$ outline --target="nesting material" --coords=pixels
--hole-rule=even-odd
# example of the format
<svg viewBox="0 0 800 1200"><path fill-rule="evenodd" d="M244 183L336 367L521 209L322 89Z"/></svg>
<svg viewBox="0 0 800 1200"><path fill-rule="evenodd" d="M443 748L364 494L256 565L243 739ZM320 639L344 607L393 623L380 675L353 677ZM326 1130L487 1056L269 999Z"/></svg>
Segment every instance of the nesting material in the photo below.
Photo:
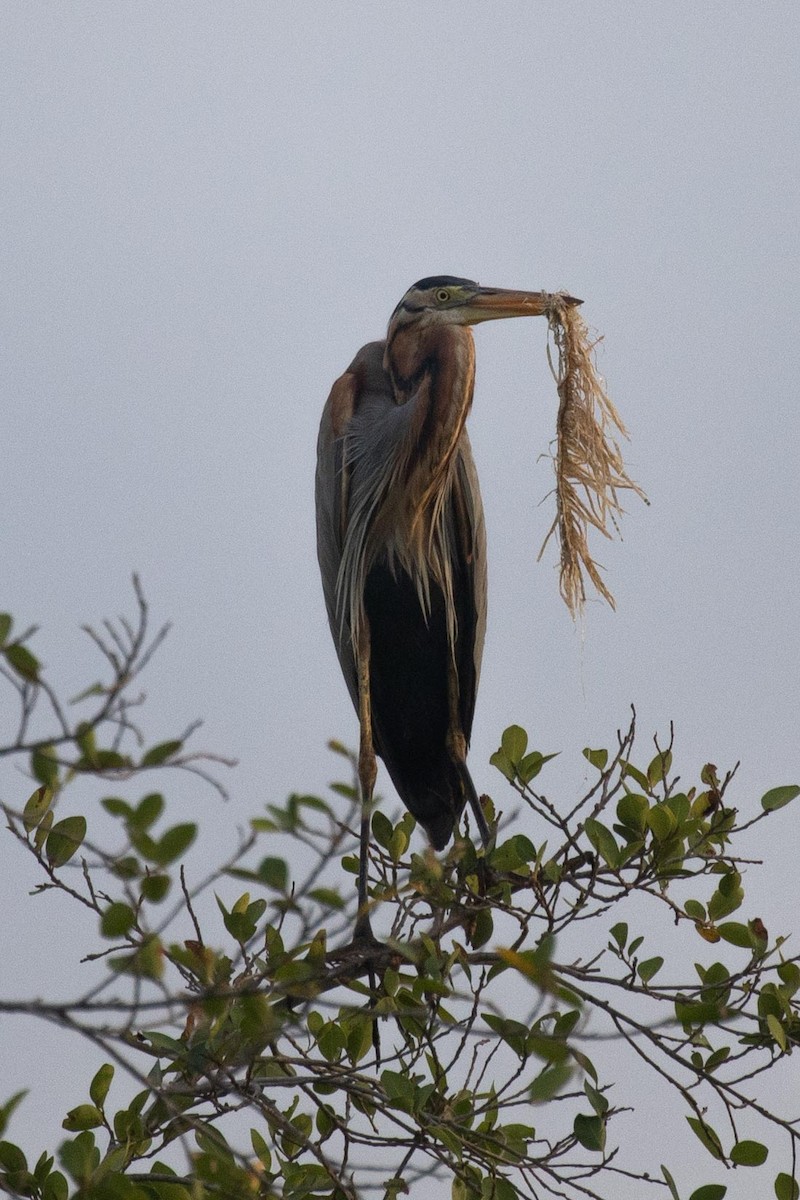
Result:
<svg viewBox="0 0 800 1200"><path fill-rule="evenodd" d="M586 576L612 609L616 604L589 549L588 536L592 527L609 539L618 528L617 518L623 511L618 492L631 490L647 503L643 490L628 476L616 436L629 437L620 415L606 393L604 382L594 364L594 348L600 338L592 342L575 300L563 293L553 295L545 311L558 353L557 367L547 349L559 394L555 459L557 514L540 550L539 560L554 532L560 542L560 592L574 619L582 611L586 597Z"/></svg>

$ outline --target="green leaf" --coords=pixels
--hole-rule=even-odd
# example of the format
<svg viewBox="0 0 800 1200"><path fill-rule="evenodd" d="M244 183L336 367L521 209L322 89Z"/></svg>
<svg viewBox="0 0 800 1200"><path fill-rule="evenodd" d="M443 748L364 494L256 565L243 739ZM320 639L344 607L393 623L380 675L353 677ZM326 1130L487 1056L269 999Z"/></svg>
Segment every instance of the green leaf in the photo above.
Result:
<svg viewBox="0 0 800 1200"><path fill-rule="evenodd" d="M478 909L469 931L469 941L472 948L477 950L486 944L492 936L494 931L493 915L490 908L486 907Z"/></svg>
<svg viewBox="0 0 800 1200"><path fill-rule="evenodd" d="M684 906L685 913L691 918L696 921L705 921L707 916L705 906L697 900L690 899L685 901Z"/></svg>
<svg viewBox="0 0 800 1200"><path fill-rule="evenodd" d="M99 1127L103 1122L103 1115L95 1105L83 1104L69 1111L62 1124L63 1129L76 1132Z"/></svg>
<svg viewBox="0 0 800 1200"><path fill-rule="evenodd" d="M38 748L33 751L31 757L31 769L36 779L41 783L52 788L57 783L59 770L56 753L54 747L50 745Z"/></svg>
<svg viewBox="0 0 800 1200"><path fill-rule="evenodd" d="M316 888L309 892L309 897L314 900L319 904L337 911L345 908L345 902L337 890L329 888L322 887Z"/></svg>
<svg viewBox="0 0 800 1200"><path fill-rule="evenodd" d="M765 1162L768 1156L768 1148L761 1143L751 1140L742 1140L734 1145L730 1153L731 1161L740 1166L760 1166Z"/></svg>
<svg viewBox="0 0 800 1200"><path fill-rule="evenodd" d="M14 671L28 681L37 682L40 665L38 659L32 654L28 648L20 643L15 643L5 647L4 652L7 661Z"/></svg>
<svg viewBox="0 0 800 1200"><path fill-rule="evenodd" d="M486 1176L482 1183L481 1200L518 1200L518 1193L516 1189L508 1180L501 1176L490 1177Z"/></svg>
<svg viewBox="0 0 800 1200"><path fill-rule="evenodd" d="M710 1055L705 1064L705 1070L711 1072L724 1062L730 1056L730 1047L721 1047Z"/></svg>
<svg viewBox="0 0 800 1200"><path fill-rule="evenodd" d="M13 624L13 620L10 614L3 612L0 615L0 647L4 646Z"/></svg>
<svg viewBox="0 0 800 1200"><path fill-rule="evenodd" d="M501 739L501 748L511 762L516 766L524 755L527 748L528 740L527 732L521 727L517 725L511 725L504 730Z"/></svg>
<svg viewBox="0 0 800 1200"><path fill-rule="evenodd" d="M526 785L532 781L540 772L545 763L555 757L555 754L544 755L537 751L533 751L523 756L520 760L517 766L517 775L521 782Z"/></svg>
<svg viewBox="0 0 800 1200"><path fill-rule="evenodd" d="M94 1135L89 1131L83 1131L74 1139L64 1142L60 1148L59 1155L62 1164L76 1182L86 1182L100 1161L100 1153L95 1144Z"/></svg>
<svg viewBox="0 0 800 1200"><path fill-rule="evenodd" d="M145 830L154 824L161 815L164 809L165 803L163 795L158 793L150 793L142 798L135 810L128 809L131 823L138 830ZM121 800L120 805L125 803Z"/></svg>
<svg viewBox="0 0 800 1200"><path fill-rule="evenodd" d="M783 984L786 986L780 990L791 996L800 988L800 967L794 962L783 962L778 965L777 969L777 973Z"/></svg>
<svg viewBox="0 0 800 1200"><path fill-rule="evenodd" d="M16 1108L28 1093L28 1090L20 1090L11 1096L4 1104L0 1105L0 1135L4 1134L11 1116Z"/></svg>
<svg viewBox="0 0 800 1200"><path fill-rule="evenodd" d="M689 1200L721 1200L727 1193L727 1186L719 1184L709 1184L701 1187L693 1192Z"/></svg>
<svg viewBox="0 0 800 1200"><path fill-rule="evenodd" d="M607 1113L609 1106L609 1102L605 1095L597 1089L592 1086L587 1079L584 1083L584 1090L589 1100L596 1115L602 1117Z"/></svg>
<svg viewBox="0 0 800 1200"><path fill-rule="evenodd" d="M647 816L650 806L647 797L638 793L626 793L620 799L617 805L616 814L620 824L639 833L643 833L647 823Z"/></svg>
<svg viewBox="0 0 800 1200"><path fill-rule="evenodd" d="M183 746L182 740L170 740L157 745L148 750L143 757L140 764L141 767L154 767L162 764L179 752Z"/></svg>
<svg viewBox="0 0 800 1200"><path fill-rule="evenodd" d="M193 823L182 823L174 826L167 830L155 846L151 858L160 865L166 865L180 857L194 841L197 833L197 825Z"/></svg>
<svg viewBox="0 0 800 1200"><path fill-rule="evenodd" d="M25 805L23 812L23 824L27 833L31 833L40 823L45 814L49 810L53 800L54 794L49 786L41 785L29 798Z"/></svg>
<svg viewBox="0 0 800 1200"><path fill-rule="evenodd" d="M410 840L409 832L405 825L402 823L394 829L390 839L388 849L393 861L397 863L408 848Z"/></svg>
<svg viewBox="0 0 800 1200"><path fill-rule="evenodd" d="M107 1063L102 1065L95 1075L90 1085L89 1093L92 1101L98 1108L102 1108L110 1087L114 1074L114 1069L113 1065Z"/></svg>
<svg viewBox="0 0 800 1200"><path fill-rule="evenodd" d="M605 769L608 761L608 749L592 749L587 747L583 749L582 753L589 763L601 772Z"/></svg>
<svg viewBox="0 0 800 1200"><path fill-rule="evenodd" d="M787 785L771 789L764 794L761 799L761 803L762 809L766 812L770 812L778 810L788 804L800 794L800 786L796 785Z"/></svg>
<svg viewBox="0 0 800 1200"><path fill-rule="evenodd" d="M95 696L99 696L107 694L107 690L100 682L96 682L88 686L79 693L70 699L70 704L77 704L88 698Z"/></svg>
<svg viewBox="0 0 800 1200"><path fill-rule="evenodd" d="M353 1065L361 1060L372 1048L373 1021L362 1013L354 1013L347 1022L346 1046L348 1055Z"/></svg>
<svg viewBox="0 0 800 1200"><path fill-rule="evenodd" d="M500 1018L507 1025L517 1026L522 1032L522 1052L532 1053L550 1063L564 1061L568 1056L570 1049L564 1040L546 1033L536 1032L536 1027L528 1032L526 1027L517 1021L513 1022ZM509 1043L513 1045L511 1038L506 1038Z"/></svg>
<svg viewBox="0 0 800 1200"><path fill-rule="evenodd" d="M108 797L101 800L101 806L109 813L113 816L120 817L127 819L133 815L133 810L129 803L122 799L117 797Z"/></svg>
<svg viewBox="0 0 800 1200"><path fill-rule="evenodd" d="M271 1161L271 1153L266 1143L261 1135L255 1130L251 1128L250 1133L252 1147L255 1154L266 1171L270 1171Z"/></svg>
<svg viewBox="0 0 800 1200"><path fill-rule="evenodd" d="M141 865L136 857L132 855L128 855L120 858L113 862L110 868L114 875L118 878L126 880L137 878L141 873Z"/></svg>
<svg viewBox="0 0 800 1200"><path fill-rule="evenodd" d="M578 1142L588 1150L602 1152L605 1146L606 1134L605 1123L602 1117L594 1115L577 1114L574 1121L573 1131Z"/></svg>
<svg viewBox="0 0 800 1200"><path fill-rule="evenodd" d="M647 790L649 786L647 778L645 774L628 761L623 761L622 766L624 775L633 779L642 789Z"/></svg>
<svg viewBox="0 0 800 1200"><path fill-rule="evenodd" d="M788 1048L786 1032L778 1017L770 1012L766 1018L767 1025L773 1038L783 1052L786 1053Z"/></svg>
<svg viewBox="0 0 800 1200"><path fill-rule="evenodd" d="M259 878L266 886L285 894L287 890L289 877L288 868L286 861L277 857L268 856L263 859L258 868L257 873Z"/></svg>
<svg viewBox="0 0 800 1200"><path fill-rule="evenodd" d="M581 1016L580 1009L573 1009L558 1016L553 1026L553 1037L560 1039L564 1039L568 1038L579 1021Z"/></svg>
<svg viewBox="0 0 800 1200"><path fill-rule="evenodd" d="M115 957L110 960L110 967L117 972L157 980L161 978L164 970L163 953L161 943L157 936L151 934L142 943L134 953Z"/></svg>
<svg viewBox="0 0 800 1200"><path fill-rule="evenodd" d="M100 926L101 934L106 937L113 938L123 937L135 924L135 914L129 905L118 901L112 903L103 913Z"/></svg>
<svg viewBox="0 0 800 1200"><path fill-rule="evenodd" d="M330 1138L330 1136L336 1128L336 1123L331 1114L331 1109L326 1104L317 1109L317 1115L314 1119L314 1123L317 1128L317 1132L324 1138Z"/></svg>
<svg viewBox="0 0 800 1200"><path fill-rule="evenodd" d="M712 1156L719 1161L724 1161L725 1156L719 1139L714 1130L706 1123L702 1122L699 1118L687 1116L686 1119L696 1136Z"/></svg>
<svg viewBox="0 0 800 1200"><path fill-rule="evenodd" d="M61 1172L56 1170L51 1172L44 1181L42 1189L42 1200L68 1200L68 1196L69 1190L66 1178Z"/></svg>
<svg viewBox="0 0 800 1200"><path fill-rule="evenodd" d="M173 1060L182 1058L187 1050L184 1042L157 1031L146 1030L140 1035L147 1040L152 1048L158 1052L159 1056L167 1057Z"/></svg>
<svg viewBox="0 0 800 1200"><path fill-rule="evenodd" d="M53 825L54 817L54 813L51 807L44 815L35 831L33 838L33 843L37 852L40 852L46 841L48 835Z"/></svg>
<svg viewBox="0 0 800 1200"><path fill-rule="evenodd" d="M499 871L511 871L524 866L536 859L536 850L528 837L523 834L517 834L506 841L491 854L490 862L492 867Z"/></svg>
<svg viewBox="0 0 800 1200"><path fill-rule="evenodd" d="M327 1061L334 1062L339 1058L346 1045L346 1036L340 1025L332 1021L325 1025L318 1038L318 1045L320 1051Z"/></svg>
<svg viewBox="0 0 800 1200"><path fill-rule="evenodd" d="M638 974L644 983L649 982L661 968L664 963L663 957L655 956L641 963L638 967Z"/></svg>
<svg viewBox="0 0 800 1200"><path fill-rule="evenodd" d="M412 1111L414 1098L418 1085L415 1079L402 1072L397 1072L385 1069L380 1076L382 1086L389 1102L392 1106L400 1107L408 1111Z"/></svg>
<svg viewBox="0 0 800 1200"><path fill-rule="evenodd" d="M245 893L236 903L231 911L228 911L219 897L215 895L227 931L240 943L245 943L253 937L256 931L256 923L266 907L266 901L260 900L249 904L249 893ZM301 963L289 964L281 970L281 977L292 982L296 977L296 969L301 969L302 978L308 978L307 964Z"/></svg>
<svg viewBox="0 0 800 1200"><path fill-rule="evenodd" d="M6 1141L0 1141L0 1165L8 1172L18 1172L27 1171L27 1160L22 1150L13 1143Z"/></svg>
<svg viewBox="0 0 800 1200"><path fill-rule="evenodd" d="M626 922L619 922L610 929L610 934L616 942L619 948L623 950L627 941L628 935L628 926Z"/></svg>
<svg viewBox="0 0 800 1200"><path fill-rule="evenodd" d="M546 1067L534 1080L529 1089L529 1096L532 1103L544 1103L550 1100L568 1084L572 1076L572 1068L569 1062L565 1060Z"/></svg>
<svg viewBox="0 0 800 1200"><path fill-rule="evenodd" d="M776 1177L774 1184L774 1189L777 1200L800 1200L800 1186L792 1176L781 1171Z"/></svg>
<svg viewBox="0 0 800 1200"><path fill-rule="evenodd" d="M657 754L649 764L647 770L647 775L648 783L651 788L663 780L668 774L672 764L672 755L670 751L664 751Z"/></svg>
<svg viewBox="0 0 800 1200"><path fill-rule="evenodd" d="M163 874L149 874L141 881L140 892L142 897L149 902L154 903L160 903L166 896L171 886L172 881L169 875Z"/></svg>
<svg viewBox="0 0 800 1200"><path fill-rule="evenodd" d="M516 779L516 768L501 748L490 756L490 765L494 766L506 779L512 782Z"/></svg>
<svg viewBox="0 0 800 1200"><path fill-rule="evenodd" d="M85 837L87 826L86 819L80 815L76 815L57 822L53 825L48 835L46 843L46 854L51 867L60 867L67 863L77 851L81 845Z"/></svg>
<svg viewBox="0 0 800 1200"><path fill-rule="evenodd" d="M520 1022L503 1017L496 1016L485 1012L481 1017L491 1029L523 1059L525 1052L525 1046L528 1035L528 1028ZM546 1054L542 1056L549 1058ZM564 1057L563 1052L560 1057Z"/></svg>
<svg viewBox="0 0 800 1200"><path fill-rule="evenodd" d="M131 768L132 763L130 758L114 750L108 749L99 749L95 751L93 765L98 771L105 771L125 769Z"/></svg>
<svg viewBox="0 0 800 1200"><path fill-rule="evenodd" d="M734 911L741 906L744 896L740 874L736 871L729 871L721 877L717 889L712 896L708 904L708 916L714 922Z"/></svg>
<svg viewBox="0 0 800 1200"><path fill-rule="evenodd" d="M391 822L382 811L376 810L373 814L371 824L372 833L376 842L385 849L389 848L394 828Z"/></svg>
<svg viewBox="0 0 800 1200"><path fill-rule="evenodd" d="M730 944L741 948L752 949L752 936L747 926L737 922L724 922L716 927L722 939Z"/></svg>
<svg viewBox="0 0 800 1200"><path fill-rule="evenodd" d="M647 824L656 840L661 842L666 840L677 829L677 818L671 809L665 804L659 804L649 809L646 819Z"/></svg>
<svg viewBox="0 0 800 1200"><path fill-rule="evenodd" d="M77 728L75 736L75 740L82 753L83 757L81 764L82 770L94 764L96 749L96 736L94 727L86 722L82 722Z"/></svg>
<svg viewBox="0 0 800 1200"><path fill-rule="evenodd" d="M673 811L679 826L683 825L690 816L691 808L689 797L683 793L675 793L667 798L665 802L669 808Z"/></svg>
<svg viewBox="0 0 800 1200"><path fill-rule="evenodd" d="M584 830L593 847L600 855L609 867L614 868L618 866L620 857L620 851L613 834L605 825L595 819L589 818L584 822Z"/></svg>
<svg viewBox="0 0 800 1200"><path fill-rule="evenodd" d="M679 1194L673 1178L668 1169L662 1163L661 1170L673 1200L680 1200Z"/></svg>

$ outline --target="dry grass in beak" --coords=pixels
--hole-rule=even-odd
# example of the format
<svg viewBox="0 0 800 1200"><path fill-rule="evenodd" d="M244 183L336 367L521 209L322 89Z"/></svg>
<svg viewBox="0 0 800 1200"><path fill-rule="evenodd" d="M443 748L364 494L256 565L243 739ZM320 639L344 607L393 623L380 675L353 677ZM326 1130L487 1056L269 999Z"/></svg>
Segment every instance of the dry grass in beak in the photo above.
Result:
<svg viewBox="0 0 800 1200"><path fill-rule="evenodd" d="M624 489L631 490L647 503L645 492L628 476L613 430L627 438L627 431L597 372L587 327L574 304L566 304L563 295L554 294L546 313L558 352L558 368L550 360L560 399L557 423L557 446L555 458L557 514L539 553L539 560L554 531L558 533L561 557L560 592L574 618L582 611L586 597L585 574L613 609L614 600L587 545L591 527L611 539L609 524L618 529L616 517L624 512L617 493Z"/></svg>

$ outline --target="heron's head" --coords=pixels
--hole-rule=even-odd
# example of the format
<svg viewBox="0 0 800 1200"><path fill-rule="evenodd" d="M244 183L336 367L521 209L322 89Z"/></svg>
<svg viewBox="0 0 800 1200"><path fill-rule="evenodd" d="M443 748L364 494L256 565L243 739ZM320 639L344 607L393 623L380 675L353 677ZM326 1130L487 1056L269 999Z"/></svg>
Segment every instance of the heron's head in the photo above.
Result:
<svg viewBox="0 0 800 1200"><path fill-rule="evenodd" d="M424 328L434 325L471 325L489 320L528 316L544 315L552 298L547 292L532 292L483 287L471 280L450 276L442 275L421 279L408 290L394 311L389 323L389 335L402 328ZM582 302L568 296L567 300L576 305Z"/></svg>

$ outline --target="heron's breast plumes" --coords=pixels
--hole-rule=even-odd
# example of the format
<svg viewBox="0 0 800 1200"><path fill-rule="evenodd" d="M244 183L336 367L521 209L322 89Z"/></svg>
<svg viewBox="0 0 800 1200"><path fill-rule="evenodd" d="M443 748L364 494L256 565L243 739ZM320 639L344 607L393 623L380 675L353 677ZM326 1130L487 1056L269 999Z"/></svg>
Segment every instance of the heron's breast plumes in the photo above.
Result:
<svg viewBox="0 0 800 1200"><path fill-rule="evenodd" d="M345 458L350 474L349 509L337 584L337 603L342 633L347 625L355 646L363 616L363 600L367 576L377 560L385 560L392 573L405 572L413 582L424 615L430 612L432 586L438 585L445 597L451 646L455 641L455 607L452 601L452 520L451 503L452 481L458 450L458 436L437 465L443 474L439 486L429 490L430 475L420 474L418 482L406 456L388 451L398 445L396 426L408 427L414 416L410 406L373 414L363 413L352 423L345 440ZM361 435L365 428L370 428L370 438Z"/></svg>

